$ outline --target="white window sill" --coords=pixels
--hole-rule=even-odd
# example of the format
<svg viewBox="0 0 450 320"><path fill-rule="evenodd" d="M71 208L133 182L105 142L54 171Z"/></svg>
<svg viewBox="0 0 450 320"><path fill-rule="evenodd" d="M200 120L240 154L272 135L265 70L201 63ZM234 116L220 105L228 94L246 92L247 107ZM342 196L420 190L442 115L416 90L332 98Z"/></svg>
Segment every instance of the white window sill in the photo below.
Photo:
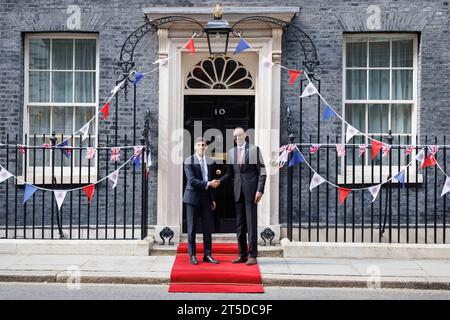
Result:
<svg viewBox="0 0 450 320"><path fill-rule="evenodd" d="M342 170L338 177L338 185L345 184L347 185L352 184L378 184L382 182L384 183L388 179L389 171L389 167L384 165L381 169L381 180L380 177L380 166L373 166L373 179L372 176L372 166L364 166L364 181L363 178L363 166L355 166L354 175L353 179L353 166L347 166L347 171L345 177ZM421 172L420 168L416 176L416 166L409 166L409 174L405 174L405 183L423 183L423 174ZM399 171L398 166L392 166L391 172L394 177ZM393 178L392 181L393 184L397 184L399 183L397 179ZM404 166L400 166L400 170L404 170Z"/></svg>
<svg viewBox="0 0 450 320"><path fill-rule="evenodd" d="M88 168L83 167L81 171L81 179L80 176L80 172L79 168L73 168L73 175L70 174L70 168L63 168L62 181L61 180L61 168L55 167L54 174L56 181L55 185L66 184L82 184L95 183L97 180L97 169L92 167L90 168L90 172L88 172ZM46 167L45 176L43 176L42 172L42 168L36 169L36 173L33 178L33 169L28 169L26 181L24 175L20 176L17 182L18 185L24 185L24 182L31 184L40 185L52 185L52 171L51 167Z"/></svg>

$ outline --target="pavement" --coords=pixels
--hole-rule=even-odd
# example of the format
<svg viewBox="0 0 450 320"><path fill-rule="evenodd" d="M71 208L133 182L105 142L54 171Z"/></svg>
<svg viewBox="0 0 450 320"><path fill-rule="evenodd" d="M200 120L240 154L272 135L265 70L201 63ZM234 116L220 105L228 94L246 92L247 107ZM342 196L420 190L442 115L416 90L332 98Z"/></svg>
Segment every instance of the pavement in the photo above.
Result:
<svg viewBox="0 0 450 320"><path fill-rule="evenodd" d="M319 287L386 288L413 289L433 289L450 290L450 260L424 259L348 259L261 257L258 260L264 286L269 287ZM78 281L84 283L121 284L169 284L170 274L175 256L151 256L63 255L0 254L0 282L23 282L74 283Z"/></svg>

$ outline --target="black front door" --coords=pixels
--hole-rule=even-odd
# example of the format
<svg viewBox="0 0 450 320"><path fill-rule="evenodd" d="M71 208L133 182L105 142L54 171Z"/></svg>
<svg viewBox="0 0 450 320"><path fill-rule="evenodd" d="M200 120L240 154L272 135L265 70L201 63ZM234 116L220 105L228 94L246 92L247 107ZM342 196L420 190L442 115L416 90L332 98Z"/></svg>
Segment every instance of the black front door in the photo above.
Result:
<svg viewBox="0 0 450 320"><path fill-rule="evenodd" d="M185 96L184 105L184 127L190 134L190 142L191 150L193 153L194 134L200 134L213 143L208 150L213 158L222 163L217 165L217 169L215 173L215 178L220 178L225 174L226 168L226 162L227 146L234 146L233 142L226 139L232 139L231 131L226 132L240 126L245 129L254 128L254 96ZM236 230L235 226L236 216L233 194L233 187L231 183L227 185L221 185L217 190L217 207L213 214L214 218L213 221L212 232L219 233L234 233ZM185 206L183 206L183 231L186 232ZM202 228L200 220L197 231L201 232ZM184 175L184 180L183 191L186 184L186 178ZM217 131L212 130L206 131L209 129L216 129ZM198 130L194 130L196 126Z"/></svg>

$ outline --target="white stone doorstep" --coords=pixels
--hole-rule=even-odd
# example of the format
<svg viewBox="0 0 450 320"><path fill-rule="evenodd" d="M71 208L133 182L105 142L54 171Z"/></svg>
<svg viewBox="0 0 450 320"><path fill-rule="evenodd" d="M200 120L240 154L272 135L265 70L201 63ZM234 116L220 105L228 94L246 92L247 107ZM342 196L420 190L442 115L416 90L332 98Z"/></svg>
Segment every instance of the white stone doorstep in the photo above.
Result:
<svg viewBox="0 0 450 320"><path fill-rule="evenodd" d="M387 259L450 259L450 244L412 244L366 243L347 243L313 242L291 242L287 239L282 239L281 243L283 250L283 257L298 258L339 258L368 259L372 258Z"/></svg>

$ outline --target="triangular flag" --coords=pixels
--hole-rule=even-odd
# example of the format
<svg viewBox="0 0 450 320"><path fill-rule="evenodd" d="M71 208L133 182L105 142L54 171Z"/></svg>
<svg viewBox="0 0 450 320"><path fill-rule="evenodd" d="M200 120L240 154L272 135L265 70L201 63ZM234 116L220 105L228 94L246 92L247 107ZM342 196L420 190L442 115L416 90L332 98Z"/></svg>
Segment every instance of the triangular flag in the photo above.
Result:
<svg viewBox="0 0 450 320"><path fill-rule="evenodd" d="M339 187L338 189L339 193L339 197L340 205L342 205L348 195L352 190L351 189L343 188Z"/></svg>
<svg viewBox="0 0 450 320"><path fill-rule="evenodd" d="M85 124L77 133L81 133L82 137L82 141L84 141L87 137L88 139L88 133L90 125L90 124L89 122Z"/></svg>
<svg viewBox="0 0 450 320"><path fill-rule="evenodd" d="M293 154L288 166L290 167L295 165L299 163L301 163L305 161L303 157L297 148L293 152Z"/></svg>
<svg viewBox="0 0 450 320"><path fill-rule="evenodd" d="M319 185L326 181L325 180L325 179L315 172L310 183L310 191L311 191Z"/></svg>
<svg viewBox="0 0 450 320"><path fill-rule="evenodd" d="M272 60L269 59L263 56L262 59L262 65L263 67L268 69L272 67L273 63Z"/></svg>
<svg viewBox="0 0 450 320"><path fill-rule="evenodd" d="M9 172L9 171L2 167L0 173L0 183L1 183L6 180L13 176L14 175Z"/></svg>
<svg viewBox="0 0 450 320"><path fill-rule="evenodd" d="M103 114L102 119L105 120L109 115L109 100L100 110L101 113Z"/></svg>
<svg viewBox="0 0 450 320"><path fill-rule="evenodd" d="M399 172L393 177L396 178L398 182L402 184L402 187L404 187L405 179L405 170L403 170Z"/></svg>
<svg viewBox="0 0 450 320"><path fill-rule="evenodd" d="M417 159L415 160L421 163L421 165L422 165L425 159L425 153L424 148L422 148L417 155L415 159Z"/></svg>
<svg viewBox="0 0 450 320"><path fill-rule="evenodd" d="M131 82L135 85L137 85L143 78L145 74L140 72L136 72L135 75L135 77L133 81Z"/></svg>
<svg viewBox="0 0 450 320"><path fill-rule="evenodd" d="M88 198L88 199L89 204L93 196L95 189L95 184L90 184L90 185L83 187L83 190L86 194Z"/></svg>
<svg viewBox="0 0 450 320"><path fill-rule="evenodd" d="M37 188L32 185L28 184L25 184L25 187L23 200L23 204L25 204L30 197L37 191Z"/></svg>
<svg viewBox="0 0 450 320"><path fill-rule="evenodd" d="M297 79L301 74L303 72L299 70L289 69L289 71L290 81L288 85L291 86Z"/></svg>
<svg viewBox="0 0 450 320"><path fill-rule="evenodd" d="M57 203L58 207L59 211L60 210L63 202L65 198L67 191L63 190L54 190L55 199Z"/></svg>
<svg viewBox="0 0 450 320"><path fill-rule="evenodd" d="M374 159L381 150L383 147L383 143L379 141L375 140L372 140L371 151L372 149L372 160Z"/></svg>
<svg viewBox="0 0 450 320"><path fill-rule="evenodd" d="M111 91L112 94L115 95L122 85L125 83L126 79L124 80L115 86Z"/></svg>
<svg viewBox="0 0 450 320"><path fill-rule="evenodd" d="M326 105L322 118L322 120L327 120L335 115L335 113L333 109L328 105Z"/></svg>
<svg viewBox="0 0 450 320"><path fill-rule="evenodd" d="M347 126L346 140L347 144L359 131L357 129L350 125Z"/></svg>
<svg viewBox="0 0 450 320"><path fill-rule="evenodd" d="M376 185L368 188L368 189L371 194L373 198L374 199L370 202L374 202L375 200L376 199L381 187L381 184L377 185Z"/></svg>
<svg viewBox="0 0 450 320"><path fill-rule="evenodd" d="M70 148L66 148L69 146L68 141L70 139L67 139L56 145L56 147L62 147L64 155L68 158L70 158L72 149Z"/></svg>
<svg viewBox="0 0 450 320"><path fill-rule="evenodd" d="M240 39L235 49L234 54L237 54L251 47L243 38L240 38Z"/></svg>
<svg viewBox="0 0 450 320"><path fill-rule="evenodd" d="M446 179L441 195L441 197L450 191L450 177L447 176Z"/></svg>
<svg viewBox="0 0 450 320"><path fill-rule="evenodd" d="M188 49L189 52L193 54L193 53L197 52L196 51L193 38L189 38L191 39L185 44L184 48Z"/></svg>
<svg viewBox="0 0 450 320"><path fill-rule="evenodd" d="M141 163L142 151L143 148L140 146L135 146L134 149L134 154L133 159L135 167L137 168L139 167Z"/></svg>
<svg viewBox="0 0 450 320"><path fill-rule="evenodd" d="M434 155L431 154L427 156L427 157L423 162L421 166L422 170L423 169L427 167L435 166L437 163L436 159L435 159Z"/></svg>
<svg viewBox="0 0 450 320"><path fill-rule="evenodd" d="M167 58L161 58L157 60L154 62L152 63L155 64L164 65L169 61L170 57L165 57Z"/></svg>
<svg viewBox="0 0 450 320"><path fill-rule="evenodd" d="M283 167L288 160L288 155L289 153L287 149L285 151L284 149L277 159L276 162L280 168Z"/></svg>
<svg viewBox="0 0 450 320"><path fill-rule="evenodd" d="M302 98L310 96L318 93L318 92L315 86L310 82L309 83L305 89L303 91L300 97Z"/></svg>
<svg viewBox="0 0 450 320"><path fill-rule="evenodd" d="M117 185L118 178L119 174L119 169L115 171L108 176L109 180L111 180L112 183L113 181L112 189L114 189Z"/></svg>
<svg viewBox="0 0 450 320"><path fill-rule="evenodd" d="M382 157L386 157L388 156L391 149L391 146L387 144L384 144L382 150Z"/></svg>

